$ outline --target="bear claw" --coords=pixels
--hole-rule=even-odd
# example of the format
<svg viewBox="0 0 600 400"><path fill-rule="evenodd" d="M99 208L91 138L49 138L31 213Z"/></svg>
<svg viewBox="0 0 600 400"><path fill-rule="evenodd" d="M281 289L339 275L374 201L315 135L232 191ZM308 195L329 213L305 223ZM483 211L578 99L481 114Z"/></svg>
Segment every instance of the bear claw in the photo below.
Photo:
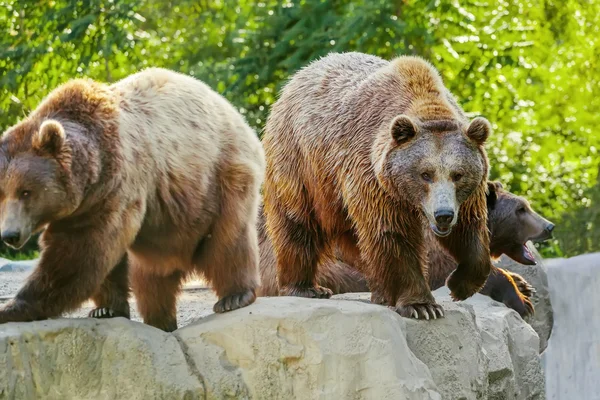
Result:
<svg viewBox="0 0 600 400"><path fill-rule="evenodd" d="M113 318L115 315L114 311L110 308L105 307L103 308L97 308L92 310L88 313L88 317L100 319L107 318Z"/></svg>
<svg viewBox="0 0 600 400"><path fill-rule="evenodd" d="M99 307L92 310L87 314L89 318L103 319L110 318L123 317L129 319L130 319L129 308L123 309L119 309L108 307Z"/></svg>
<svg viewBox="0 0 600 400"><path fill-rule="evenodd" d="M393 308L396 312L402 316L407 318L422 319L429 320L430 318L434 320L438 318L443 318L444 316L443 308L437 304L412 304L414 305L409 305Z"/></svg>
<svg viewBox="0 0 600 400"><path fill-rule="evenodd" d="M527 311L523 317L532 316L535 314L535 309L532 303L528 298L524 298L523 301L527 310Z"/></svg>
<svg viewBox="0 0 600 400"><path fill-rule="evenodd" d="M300 287L284 288L280 289L280 296L291 296L311 298L321 298L326 299L330 298L333 294L332 290L324 287L318 286L313 287L298 288Z"/></svg>
<svg viewBox="0 0 600 400"><path fill-rule="evenodd" d="M528 298L532 297L535 293L537 293L535 288L525 280L519 276L519 278L517 278L513 275L512 277L515 282L518 289L524 296Z"/></svg>
<svg viewBox="0 0 600 400"><path fill-rule="evenodd" d="M217 301L212 309L216 313L222 313L235 310L249 305L253 303L256 299L256 295L254 290L249 289L244 292L232 294L224 297Z"/></svg>

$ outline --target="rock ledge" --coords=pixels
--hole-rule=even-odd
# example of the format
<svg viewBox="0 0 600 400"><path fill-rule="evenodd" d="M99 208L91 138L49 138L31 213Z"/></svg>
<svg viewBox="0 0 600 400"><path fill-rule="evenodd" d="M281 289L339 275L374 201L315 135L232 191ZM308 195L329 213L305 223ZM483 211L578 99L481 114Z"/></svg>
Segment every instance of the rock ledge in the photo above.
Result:
<svg viewBox="0 0 600 400"><path fill-rule="evenodd" d="M11 323L0 326L0 399L116 399L333 399L493 399L497 398L544 399L544 380L538 353L539 339L534 330L513 311L479 294L462 303L451 303L444 288L434 292L446 311L446 318L433 321L415 321L402 318L385 307L368 304L369 294L336 295L337 300L313 300L287 297L258 299L252 306L226 314L209 316L169 334L145 325L120 318L110 320L62 319L22 324Z"/></svg>

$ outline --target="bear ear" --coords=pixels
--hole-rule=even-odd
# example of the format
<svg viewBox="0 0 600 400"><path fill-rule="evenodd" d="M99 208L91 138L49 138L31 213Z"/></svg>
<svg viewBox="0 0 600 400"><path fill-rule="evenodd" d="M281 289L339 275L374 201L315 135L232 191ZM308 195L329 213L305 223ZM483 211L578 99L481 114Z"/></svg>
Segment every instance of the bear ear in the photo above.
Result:
<svg viewBox="0 0 600 400"><path fill-rule="evenodd" d="M55 120L46 120L41 125L38 131L32 136L32 146L35 150L55 156L59 154L64 148L66 140L66 135L63 127L61 123Z"/></svg>
<svg viewBox="0 0 600 400"><path fill-rule="evenodd" d="M481 117L475 117L470 124L467 130L467 136L478 145L483 145L489 136L491 130L491 126L489 122L485 118Z"/></svg>
<svg viewBox="0 0 600 400"><path fill-rule="evenodd" d="M412 140L418 131L416 124L407 116L402 114L398 116L392 121L390 130L392 137L398 146L407 143Z"/></svg>
<svg viewBox="0 0 600 400"><path fill-rule="evenodd" d="M493 210L495 207L498 197L498 191L502 189L504 189L503 188L500 182L494 181L489 181L487 185L488 185L488 192L486 196L486 199L488 210Z"/></svg>

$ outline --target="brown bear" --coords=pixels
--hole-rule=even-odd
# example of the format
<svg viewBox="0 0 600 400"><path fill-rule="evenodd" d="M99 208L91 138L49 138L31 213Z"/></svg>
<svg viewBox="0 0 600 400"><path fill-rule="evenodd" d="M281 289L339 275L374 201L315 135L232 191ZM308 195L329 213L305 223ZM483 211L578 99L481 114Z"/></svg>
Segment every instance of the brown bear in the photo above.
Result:
<svg viewBox="0 0 600 400"><path fill-rule="evenodd" d="M333 257L331 249L337 245L366 276L370 287L381 292L400 315L424 318L442 314L426 282L426 256L423 228L427 223L444 247L458 260L459 265L447 281L454 300L467 299L483 286L491 269L486 202L488 162L483 146L490 132L490 125L484 118L478 117L469 122L453 97L443 84L438 72L426 61L415 57L399 57L389 62L374 56L358 53L329 54L294 75L284 88L267 121L263 141L267 162L264 189L264 208L267 229L276 255L280 294L310 297L331 297L332 291L316 284L319 261Z"/></svg>
<svg viewBox="0 0 600 400"><path fill-rule="evenodd" d="M213 309L218 313L252 304L259 282L256 219L265 163L263 150L259 139L240 114L221 96L194 78L163 69L148 69L110 85L83 79L73 80L57 88L23 121L8 130L0 140L0 233L3 241L18 249L33 233L43 230L40 241L41 257L38 267L13 300L0 310L0 323L51 318L74 309L91 296L98 308L90 314L99 317L120 316L129 317L128 292L128 268L140 313L146 323L167 331L176 330L176 299L185 278L194 273L201 274L211 283L219 298Z"/></svg>
<svg viewBox="0 0 600 400"><path fill-rule="evenodd" d="M487 199L488 213L488 226L491 233L490 240L490 254L494 260L504 254L523 264L532 265L535 261L526 246L527 241L541 242L552 237L553 224L536 213L525 199L504 190L499 182L489 182ZM480 293L487 295L515 310L522 316L532 314L534 309L530 299L534 291L531 285L519 275L499 268L494 267ZM337 251L335 262L325 262L319 267L317 281L319 285L331 288L333 293L362 292L370 291L362 274L355 268L343 262L344 256ZM257 296L278 296L276 277L276 262L272 247L264 226L264 214L261 207L258 220L261 284ZM434 290L444 285L446 279L456 267L456 262L437 242L426 230L426 242L428 257L430 289Z"/></svg>

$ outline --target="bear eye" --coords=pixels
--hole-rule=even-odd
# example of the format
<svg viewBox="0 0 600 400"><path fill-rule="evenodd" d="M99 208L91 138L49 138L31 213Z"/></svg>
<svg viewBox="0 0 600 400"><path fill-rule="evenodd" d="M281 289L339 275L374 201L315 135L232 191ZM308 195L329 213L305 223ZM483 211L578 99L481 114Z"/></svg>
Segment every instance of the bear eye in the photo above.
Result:
<svg viewBox="0 0 600 400"><path fill-rule="evenodd" d="M432 180L431 174L425 172L421 174L422 179L426 181L427 182L431 182Z"/></svg>
<svg viewBox="0 0 600 400"><path fill-rule="evenodd" d="M30 197L31 193L29 190L22 190L20 196L24 199Z"/></svg>
<svg viewBox="0 0 600 400"><path fill-rule="evenodd" d="M517 213L521 214L525 213L526 210L524 206L520 206L517 210Z"/></svg>
<svg viewBox="0 0 600 400"><path fill-rule="evenodd" d="M463 175L459 173L457 173L453 175L452 178L453 181L456 182L460 181L462 179Z"/></svg>

